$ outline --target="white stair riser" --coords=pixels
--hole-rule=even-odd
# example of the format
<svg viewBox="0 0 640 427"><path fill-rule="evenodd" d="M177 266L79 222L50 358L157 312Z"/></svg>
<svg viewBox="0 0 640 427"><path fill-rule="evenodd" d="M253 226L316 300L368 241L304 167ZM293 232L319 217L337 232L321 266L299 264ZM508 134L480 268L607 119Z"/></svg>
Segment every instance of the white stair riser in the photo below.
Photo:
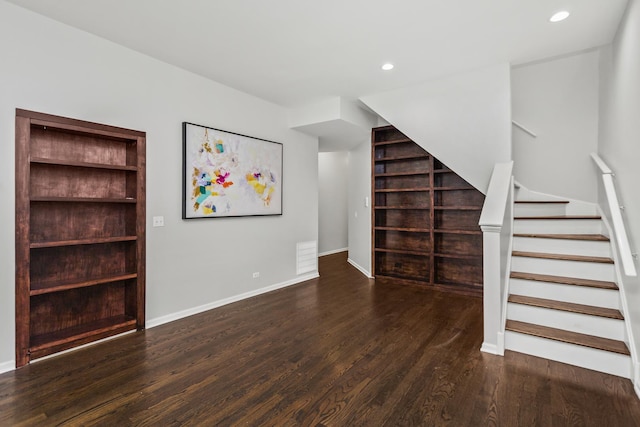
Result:
<svg viewBox="0 0 640 427"><path fill-rule="evenodd" d="M630 356L623 355L567 343L551 340L510 331L505 331L505 349L515 351L560 362L630 379L632 378L632 362Z"/></svg>
<svg viewBox="0 0 640 427"><path fill-rule="evenodd" d="M602 234L602 220L592 219L573 220L569 219L558 220L548 219L537 219L533 220L523 219L514 219L514 233L531 233L554 234Z"/></svg>
<svg viewBox="0 0 640 427"><path fill-rule="evenodd" d="M623 341L626 337L626 328L623 320L606 318L545 308L513 303L507 303L507 319L519 321L559 329L606 338Z"/></svg>
<svg viewBox="0 0 640 427"><path fill-rule="evenodd" d="M556 283L510 278L510 294L540 298L607 308L617 309L620 310L620 303L619 292L615 290L604 289Z"/></svg>
<svg viewBox="0 0 640 427"><path fill-rule="evenodd" d="M512 271L541 274L579 278L606 281L614 281L615 279L613 264L571 261L547 259L513 256L511 267Z"/></svg>
<svg viewBox="0 0 640 427"><path fill-rule="evenodd" d="M576 255L607 257L611 256L610 244L606 241L588 241L564 239L539 238L523 237L514 237L513 244L513 251L520 251L550 253Z"/></svg>
<svg viewBox="0 0 640 427"><path fill-rule="evenodd" d="M566 204L530 204L532 203L520 204L516 203L514 206L514 216L549 216L566 215Z"/></svg>

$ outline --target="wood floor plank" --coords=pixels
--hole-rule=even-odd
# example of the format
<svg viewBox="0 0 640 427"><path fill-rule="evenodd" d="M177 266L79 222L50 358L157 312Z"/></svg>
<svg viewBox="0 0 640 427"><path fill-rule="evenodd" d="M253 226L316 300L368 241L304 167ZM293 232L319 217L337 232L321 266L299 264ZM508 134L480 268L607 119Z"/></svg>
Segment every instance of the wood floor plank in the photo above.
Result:
<svg viewBox="0 0 640 427"><path fill-rule="evenodd" d="M49 358L0 375L0 425L17 425L261 425L293 426L312 425L338 426L429 425L473 426L486 425L565 425L564 420L575 420L581 413L588 425L633 426L640 417L640 403L629 380L508 351L504 358L480 352L482 341L482 300L478 298L404 286L390 281L378 285L348 264L344 253L320 258L320 278L211 310L197 315Z"/></svg>
<svg viewBox="0 0 640 427"><path fill-rule="evenodd" d="M543 259L562 260L570 261L587 262L597 263L612 264L614 263L613 259L606 257L587 256L575 255L558 254L546 253L535 252L517 251L513 251L512 256L526 257Z"/></svg>
<svg viewBox="0 0 640 427"><path fill-rule="evenodd" d="M574 344L617 353L625 355L630 355L629 349L624 342L600 337L594 336L553 328L512 320L508 320L506 324L506 329L510 331L517 332L568 343Z"/></svg>
<svg viewBox="0 0 640 427"><path fill-rule="evenodd" d="M535 273L519 272L512 271L509 277L516 279L530 280L543 282L547 282L571 285L589 287L612 290L619 290L618 286L613 282L569 277L539 274Z"/></svg>
<svg viewBox="0 0 640 427"><path fill-rule="evenodd" d="M508 302L517 304L521 304L544 308L571 312L614 319L623 320L624 318L620 311L615 309L606 308L560 301L512 294L508 297Z"/></svg>

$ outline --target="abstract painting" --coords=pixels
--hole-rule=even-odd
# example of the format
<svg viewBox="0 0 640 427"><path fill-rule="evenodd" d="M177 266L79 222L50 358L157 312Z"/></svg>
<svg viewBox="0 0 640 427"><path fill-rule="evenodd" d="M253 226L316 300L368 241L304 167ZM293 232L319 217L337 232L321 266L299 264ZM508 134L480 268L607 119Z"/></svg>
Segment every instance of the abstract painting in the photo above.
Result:
<svg viewBox="0 0 640 427"><path fill-rule="evenodd" d="M282 215L282 184L283 150L282 144L185 122L183 124L183 219L270 215Z"/></svg>

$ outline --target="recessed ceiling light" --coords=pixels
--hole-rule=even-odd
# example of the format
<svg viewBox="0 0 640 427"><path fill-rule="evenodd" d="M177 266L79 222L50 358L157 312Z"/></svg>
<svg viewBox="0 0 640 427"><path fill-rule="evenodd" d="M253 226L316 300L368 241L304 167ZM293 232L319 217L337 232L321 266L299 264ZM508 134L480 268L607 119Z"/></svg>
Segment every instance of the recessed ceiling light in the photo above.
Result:
<svg viewBox="0 0 640 427"><path fill-rule="evenodd" d="M381 66L382 70L387 71L388 71L394 68L394 65L390 63L386 63Z"/></svg>
<svg viewBox="0 0 640 427"><path fill-rule="evenodd" d="M567 11L560 11L551 16L550 21L551 22L559 22L564 20L571 14Z"/></svg>

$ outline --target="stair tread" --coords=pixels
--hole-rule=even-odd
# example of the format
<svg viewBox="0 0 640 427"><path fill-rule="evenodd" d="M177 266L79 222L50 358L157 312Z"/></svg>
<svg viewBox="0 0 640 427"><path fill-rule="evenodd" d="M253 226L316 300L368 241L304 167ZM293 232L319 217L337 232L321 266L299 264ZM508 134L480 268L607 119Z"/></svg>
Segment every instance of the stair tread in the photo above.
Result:
<svg viewBox="0 0 640 427"><path fill-rule="evenodd" d="M515 203L520 204L567 204L570 202L566 200L516 200Z"/></svg>
<svg viewBox="0 0 640 427"><path fill-rule="evenodd" d="M508 302L512 303L528 305L538 307L564 311L621 320L625 320L619 310L608 308L585 305L553 300L531 297L511 294L508 299Z"/></svg>
<svg viewBox="0 0 640 427"><path fill-rule="evenodd" d="M514 233L514 237L542 238L551 239L579 240L584 241L600 241L607 242L611 239L603 235L599 234L551 234L529 233Z"/></svg>
<svg viewBox="0 0 640 427"><path fill-rule="evenodd" d="M618 290L617 285L613 282L569 277L548 275L522 272L511 272L510 277L516 279L531 280L535 281L559 283L562 284L590 287L603 289Z"/></svg>
<svg viewBox="0 0 640 427"><path fill-rule="evenodd" d="M597 219L598 221L602 217L598 215L550 215L546 216L517 216L513 218L517 220L524 220L588 220Z"/></svg>
<svg viewBox="0 0 640 427"><path fill-rule="evenodd" d="M578 333L529 323L511 320L507 320L506 325L507 330L573 344L630 356L630 351L624 342L595 336Z"/></svg>
<svg viewBox="0 0 640 427"><path fill-rule="evenodd" d="M588 262L610 264L614 263L613 259L606 257L602 257L588 256L578 255L556 254L536 252L516 251L512 251L512 256L516 256L534 258L547 259L560 260L571 261Z"/></svg>

